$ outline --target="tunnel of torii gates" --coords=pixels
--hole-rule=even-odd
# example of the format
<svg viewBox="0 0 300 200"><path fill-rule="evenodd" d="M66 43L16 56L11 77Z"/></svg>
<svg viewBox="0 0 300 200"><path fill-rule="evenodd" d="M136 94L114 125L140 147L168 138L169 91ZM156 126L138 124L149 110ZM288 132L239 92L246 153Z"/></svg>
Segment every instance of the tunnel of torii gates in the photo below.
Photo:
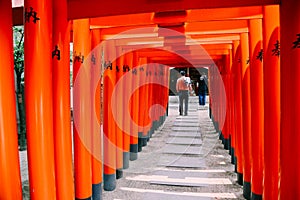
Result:
<svg viewBox="0 0 300 200"><path fill-rule="evenodd" d="M22 199L22 187L19 162L14 81L13 42L12 26L24 24L25 42L24 47L26 128L30 194L31 199L101 199L101 190L115 190L117 179L122 177L122 169L128 168L131 161L138 159L138 154L151 138L155 130L162 125L167 116L169 73L169 67L208 67L210 116L224 144L224 149L229 149L237 176L237 182L243 186L243 194L248 199L300 199L300 160L299 151L300 135L298 130L300 107L300 0L270 0L202 1L196 0L160 1L136 0L129 1L63 0L25 0L25 2L0 0L0 141L0 199ZM72 67L73 71L73 122L70 113L70 42L73 43ZM72 152L72 138L74 144Z"/></svg>

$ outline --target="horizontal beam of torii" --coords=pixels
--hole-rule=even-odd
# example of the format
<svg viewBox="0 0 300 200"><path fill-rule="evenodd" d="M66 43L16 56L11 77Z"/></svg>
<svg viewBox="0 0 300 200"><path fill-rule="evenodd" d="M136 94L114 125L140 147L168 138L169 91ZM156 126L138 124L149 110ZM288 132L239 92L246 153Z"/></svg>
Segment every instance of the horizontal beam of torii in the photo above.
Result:
<svg viewBox="0 0 300 200"><path fill-rule="evenodd" d="M252 6L259 6L275 4L279 4L281 2L278 0L218 0L211 1L197 0L182 0L172 1L168 0L164 1L158 0L133 0L129 1L119 0L110 1L88 0L68 0L68 15L69 19L90 18L94 17L107 16L141 13L170 11L186 10L195 9L219 8L237 7Z"/></svg>

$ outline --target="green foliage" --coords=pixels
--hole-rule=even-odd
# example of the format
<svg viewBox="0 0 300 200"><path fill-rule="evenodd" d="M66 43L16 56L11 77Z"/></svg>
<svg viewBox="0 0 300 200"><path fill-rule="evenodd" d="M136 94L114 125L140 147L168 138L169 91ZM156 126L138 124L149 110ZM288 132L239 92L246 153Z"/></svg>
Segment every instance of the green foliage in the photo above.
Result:
<svg viewBox="0 0 300 200"><path fill-rule="evenodd" d="M19 125L18 123L19 143L19 147L21 151L26 149L26 123L25 119L24 98L24 81L22 76L24 71L24 30L23 26L19 26L21 27L14 27L13 29L14 41L14 68L16 76L16 80L17 84L16 85L17 102Z"/></svg>
<svg viewBox="0 0 300 200"><path fill-rule="evenodd" d="M23 27L14 27L13 31L14 35L14 66L17 78L17 90L19 90L20 89L22 80L21 81L22 74L24 71L24 31Z"/></svg>

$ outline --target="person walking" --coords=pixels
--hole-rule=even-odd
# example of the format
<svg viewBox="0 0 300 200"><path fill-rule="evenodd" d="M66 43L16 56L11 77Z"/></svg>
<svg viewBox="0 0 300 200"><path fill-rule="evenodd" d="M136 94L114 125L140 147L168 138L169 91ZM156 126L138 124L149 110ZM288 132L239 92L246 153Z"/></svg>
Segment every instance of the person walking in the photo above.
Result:
<svg viewBox="0 0 300 200"><path fill-rule="evenodd" d="M200 106L204 106L205 104L206 99L207 87L207 79L205 75L201 75L199 83L198 91L199 95L199 104Z"/></svg>
<svg viewBox="0 0 300 200"><path fill-rule="evenodd" d="M180 71L181 76L182 77L178 78L176 85L176 89L179 96L179 114L182 115L183 115L183 100L184 102L184 115L186 116L188 113L188 105L189 95L189 91L192 90L191 85L191 83L190 78L185 76L185 71Z"/></svg>

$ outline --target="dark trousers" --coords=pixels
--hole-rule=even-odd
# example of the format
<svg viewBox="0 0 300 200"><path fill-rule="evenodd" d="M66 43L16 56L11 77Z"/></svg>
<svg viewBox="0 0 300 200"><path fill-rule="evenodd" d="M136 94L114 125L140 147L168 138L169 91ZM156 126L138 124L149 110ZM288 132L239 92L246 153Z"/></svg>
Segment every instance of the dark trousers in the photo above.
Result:
<svg viewBox="0 0 300 200"><path fill-rule="evenodd" d="M199 93L199 105L205 105L206 96L205 92L203 93Z"/></svg>
<svg viewBox="0 0 300 200"><path fill-rule="evenodd" d="M183 100L185 105L184 108L184 114L187 115L188 111L188 105L189 95L189 91L187 90L182 90L178 92L179 96L179 112L181 116L183 113Z"/></svg>

